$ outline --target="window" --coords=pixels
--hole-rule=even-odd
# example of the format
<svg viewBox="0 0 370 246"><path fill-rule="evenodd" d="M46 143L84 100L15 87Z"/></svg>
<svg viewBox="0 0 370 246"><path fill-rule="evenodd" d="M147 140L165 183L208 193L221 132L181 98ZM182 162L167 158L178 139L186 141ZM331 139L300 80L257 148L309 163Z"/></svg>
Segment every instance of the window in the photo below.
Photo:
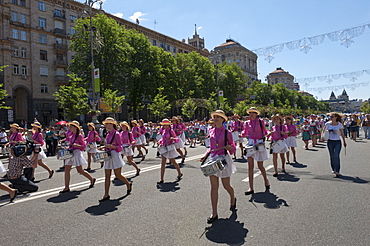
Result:
<svg viewBox="0 0 370 246"><path fill-rule="evenodd" d="M77 17L73 15L70 15L70 19L73 23L77 18Z"/></svg>
<svg viewBox="0 0 370 246"><path fill-rule="evenodd" d="M41 93L48 93L48 86L45 84L41 84Z"/></svg>
<svg viewBox="0 0 370 246"><path fill-rule="evenodd" d="M20 14L20 21L21 23L26 24L26 15L22 14Z"/></svg>
<svg viewBox="0 0 370 246"><path fill-rule="evenodd" d="M26 31L20 31L20 39L24 41L27 41Z"/></svg>
<svg viewBox="0 0 370 246"><path fill-rule="evenodd" d="M56 75L59 76L65 76L65 72L63 68L57 68Z"/></svg>
<svg viewBox="0 0 370 246"><path fill-rule="evenodd" d="M57 17L63 18L63 15L61 10L55 9L54 12L54 16Z"/></svg>
<svg viewBox="0 0 370 246"><path fill-rule="evenodd" d="M19 48L18 47L14 47L13 50L13 56L18 57L19 55Z"/></svg>
<svg viewBox="0 0 370 246"><path fill-rule="evenodd" d="M39 34L39 42L42 43L46 44L47 42L47 36L43 34Z"/></svg>
<svg viewBox="0 0 370 246"><path fill-rule="evenodd" d="M152 40L152 44L153 46L157 46L157 41L156 40Z"/></svg>
<svg viewBox="0 0 370 246"><path fill-rule="evenodd" d="M39 26L43 28L46 28L46 19L44 18L39 17Z"/></svg>
<svg viewBox="0 0 370 246"><path fill-rule="evenodd" d="M26 7L26 0L20 0L20 6Z"/></svg>
<svg viewBox="0 0 370 246"><path fill-rule="evenodd" d="M75 34L76 32L77 31L73 28L75 27L70 27L70 34Z"/></svg>
<svg viewBox="0 0 370 246"><path fill-rule="evenodd" d="M47 62L47 51L43 50L40 50L40 60L46 60Z"/></svg>
<svg viewBox="0 0 370 246"><path fill-rule="evenodd" d="M55 21L55 28L63 29L63 22L59 21Z"/></svg>
<svg viewBox="0 0 370 246"><path fill-rule="evenodd" d="M44 2L39 1L38 4L38 9L42 11L46 11L46 6Z"/></svg>
<svg viewBox="0 0 370 246"><path fill-rule="evenodd" d="M14 39L18 39L18 30L16 29L12 29L12 38Z"/></svg>
<svg viewBox="0 0 370 246"><path fill-rule="evenodd" d="M27 66L22 65L21 72L22 75L27 75Z"/></svg>
<svg viewBox="0 0 370 246"><path fill-rule="evenodd" d="M164 46L162 42L161 41L159 47L164 48Z"/></svg>
<svg viewBox="0 0 370 246"><path fill-rule="evenodd" d="M232 63L232 60L230 59L229 58L228 63Z"/></svg>
<svg viewBox="0 0 370 246"><path fill-rule="evenodd" d="M27 56L27 52L26 48L21 48L21 56L22 58L26 58Z"/></svg>
<svg viewBox="0 0 370 246"><path fill-rule="evenodd" d="M177 48L175 47L173 47L173 53L176 53L177 52Z"/></svg>
<svg viewBox="0 0 370 246"><path fill-rule="evenodd" d="M40 66L40 76L48 76L48 67L46 66Z"/></svg>
<svg viewBox="0 0 370 246"><path fill-rule="evenodd" d="M57 61L63 61L63 54L59 53L57 53L56 56Z"/></svg>
<svg viewBox="0 0 370 246"><path fill-rule="evenodd" d="M11 20L14 21L18 21L18 13L16 12L12 12L11 16Z"/></svg>
<svg viewBox="0 0 370 246"><path fill-rule="evenodd" d="M12 3L18 5L18 0L12 0Z"/></svg>
<svg viewBox="0 0 370 246"><path fill-rule="evenodd" d="M166 51L170 51L170 45L166 45Z"/></svg>
<svg viewBox="0 0 370 246"><path fill-rule="evenodd" d="M56 43L58 44L62 44L63 42L64 41L60 38L56 38Z"/></svg>
<svg viewBox="0 0 370 246"><path fill-rule="evenodd" d="M14 64L13 67L13 74L14 74L18 75L19 73L19 65Z"/></svg>

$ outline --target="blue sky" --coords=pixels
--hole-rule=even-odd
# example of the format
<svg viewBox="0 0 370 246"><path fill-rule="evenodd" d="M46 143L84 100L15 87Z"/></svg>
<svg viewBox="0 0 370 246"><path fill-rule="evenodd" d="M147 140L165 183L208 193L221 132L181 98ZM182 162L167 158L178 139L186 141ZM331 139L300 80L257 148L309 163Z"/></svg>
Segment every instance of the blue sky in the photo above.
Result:
<svg viewBox="0 0 370 246"><path fill-rule="evenodd" d="M179 39L191 37L194 33L194 24L197 24L200 36L205 38L206 47L209 51L230 37L239 42L248 49L253 50L301 39L305 37L310 37L370 23L370 0L245 0L211 0L207 1L197 0L180 1L176 0L106 0L102 8L107 12L119 15L128 20L139 18L141 25L154 30L154 20L157 22L155 30L171 37ZM370 69L370 25L365 28L362 35L352 39L354 43L347 48L340 44L340 41L334 42L325 37L324 43L315 46L306 54L298 50L290 50L285 47L283 51L275 55L275 59L270 63L264 60L264 56L259 56L258 61L259 78L263 81L268 73L280 67L289 72L297 78L303 78L345 73ZM321 88L315 91L308 91L321 99L328 99L332 91L325 87L356 84L370 82L370 75L365 73L354 82L343 77L330 83L316 79L315 82L309 84L306 88ZM368 99L370 95L370 83L366 86L362 85L354 89L347 86L346 90L351 99ZM343 89L338 89L334 94L339 95ZM301 90L306 90L305 86L301 85Z"/></svg>

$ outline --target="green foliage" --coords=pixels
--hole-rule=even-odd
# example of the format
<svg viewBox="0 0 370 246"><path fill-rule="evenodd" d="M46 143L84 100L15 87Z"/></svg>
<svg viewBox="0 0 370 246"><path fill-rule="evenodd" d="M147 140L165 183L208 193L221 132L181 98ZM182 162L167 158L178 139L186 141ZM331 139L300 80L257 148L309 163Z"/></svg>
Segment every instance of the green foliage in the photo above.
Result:
<svg viewBox="0 0 370 246"><path fill-rule="evenodd" d="M222 110L226 113L228 113L232 111L232 107L230 105L230 103L229 103L227 98L224 98L224 100L220 102L220 107L218 108Z"/></svg>
<svg viewBox="0 0 370 246"><path fill-rule="evenodd" d="M58 107L64 109L64 116L69 120L74 120L78 115L82 115L87 113L90 108L88 102L88 98L87 93L85 88L79 86L79 83L81 83L81 79L74 77L71 82L67 85L62 85L54 95L58 103Z"/></svg>
<svg viewBox="0 0 370 246"><path fill-rule="evenodd" d="M235 106L232 111L236 114L241 115L245 115L247 110L250 109L246 106L248 105L244 102L246 101L240 101L242 102L238 102Z"/></svg>
<svg viewBox="0 0 370 246"><path fill-rule="evenodd" d="M148 105L148 109L150 110L152 114L160 118L161 118L165 117L166 113L171 107L170 103L169 102L166 98L167 96L162 95L163 87L162 87L157 90L159 91L157 94L154 98L151 104Z"/></svg>
<svg viewBox="0 0 370 246"><path fill-rule="evenodd" d="M215 111L217 108L217 100L215 98L216 94L214 91L210 96L206 102L205 100L205 106L208 111L211 112Z"/></svg>
<svg viewBox="0 0 370 246"><path fill-rule="evenodd" d="M110 89L106 89L103 93L102 101L105 103L108 108L114 115L115 118L115 114L120 110L122 104L124 103L125 97L124 95L120 96L117 96L117 94L118 90L113 91Z"/></svg>
<svg viewBox="0 0 370 246"><path fill-rule="evenodd" d="M366 103L365 101L361 107L360 106L361 111L365 113L366 114L370 114L370 105L368 101L366 101Z"/></svg>
<svg viewBox="0 0 370 246"><path fill-rule="evenodd" d="M184 104L181 110L182 110L182 114L186 116L191 120L195 113L195 111L197 108L196 104L190 97Z"/></svg>
<svg viewBox="0 0 370 246"><path fill-rule="evenodd" d="M9 109L12 107L6 106L5 107L5 102L3 101L6 96L8 96L7 91L4 89L2 89L4 85L2 84L0 84L0 109ZM1 73L4 69L5 68L9 66L7 65L3 66L0 66L0 71Z"/></svg>

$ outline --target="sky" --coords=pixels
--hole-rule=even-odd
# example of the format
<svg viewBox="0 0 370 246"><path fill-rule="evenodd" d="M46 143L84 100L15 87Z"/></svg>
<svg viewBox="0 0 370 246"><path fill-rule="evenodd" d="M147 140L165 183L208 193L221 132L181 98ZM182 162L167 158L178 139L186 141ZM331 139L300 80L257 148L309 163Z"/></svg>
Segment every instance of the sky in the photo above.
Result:
<svg viewBox="0 0 370 246"><path fill-rule="evenodd" d="M190 37L194 34L196 23L198 34L205 39L205 46L210 51L230 37L248 49L255 50L302 39L352 28L368 24L362 34L349 40L354 42L347 48L339 41L331 41L326 35L321 45L311 45L307 54L299 50L289 50L285 45L283 51L276 54L271 62L266 61L264 56L259 55L257 66L259 78L263 81L269 73L280 67L287 71L300 81L305 78L316 77L315 81L305 85L300 85L302 90L310 92L318 99L328 99L333 88L326 88L336 86L340 88L333 91L337 95L341 94L343 85L351 99L370 99L370 54L370 0L243 0L189 0L185 1L175 0L105 0L103 6L105 11L131 21L140 20L140 25L179 40ZM357 77L353 80L343 77L330 81L324 80L322 76L356 72L365 70L369 72Z"/></svg>

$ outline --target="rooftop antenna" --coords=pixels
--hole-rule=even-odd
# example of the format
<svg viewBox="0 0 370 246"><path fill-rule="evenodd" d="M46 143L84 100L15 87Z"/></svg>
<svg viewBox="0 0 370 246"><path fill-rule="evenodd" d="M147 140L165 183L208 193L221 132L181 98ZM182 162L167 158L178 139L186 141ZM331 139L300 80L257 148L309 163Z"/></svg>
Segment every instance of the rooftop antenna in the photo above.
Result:
<svg viewBox="0 0 370 246"><path fill-rule="evenodd" d="M154 21L154 32L156 30L156 26L158 23L155 19Z"/></svg>
<svg viewBox="0 0 370 246"><path fill-rule="evenodd" d="M197 35L197 27L195 23L195 35Z"/></svg>

